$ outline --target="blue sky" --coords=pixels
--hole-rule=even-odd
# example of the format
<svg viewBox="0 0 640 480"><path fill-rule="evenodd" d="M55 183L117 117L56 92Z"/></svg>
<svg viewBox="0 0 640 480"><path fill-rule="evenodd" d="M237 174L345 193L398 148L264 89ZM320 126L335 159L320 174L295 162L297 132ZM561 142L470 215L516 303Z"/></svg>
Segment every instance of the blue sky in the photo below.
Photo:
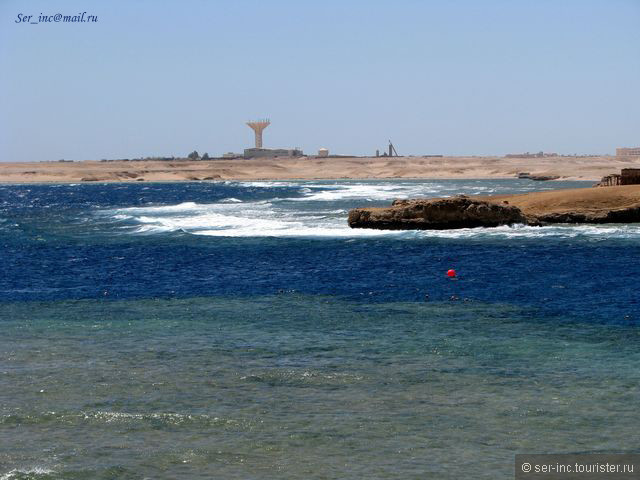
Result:
<svg viewBox="0 0 640 480"><path fill-rule="evenodd" d="M320 2L274 1L23 1L1 0L0 9L0 161L74 160L168 155L183 156L195 149L214 156L252 146L253 134L244 121L268 116L272 122L263 135L265 148L299 147L310 153L323 146L338 154L372 154L392 138L399 154L487 155L540 150L563 153L613 153L616 146L640 146L640 0L514 0L386 1L324 0ZM98 23L72 24L58 23L16 24L17 14L78 14L97 15Z"/></svg>

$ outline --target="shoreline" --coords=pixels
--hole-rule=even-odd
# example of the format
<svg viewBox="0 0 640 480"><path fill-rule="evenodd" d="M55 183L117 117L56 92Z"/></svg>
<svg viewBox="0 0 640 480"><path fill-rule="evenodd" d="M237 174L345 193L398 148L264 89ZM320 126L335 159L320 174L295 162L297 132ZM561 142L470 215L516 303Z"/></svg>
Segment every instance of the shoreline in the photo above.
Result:
<svg viewBox="0 0 640 480"><path fill-rule="evenodd" d="M151 160L131 161L106 161L0 163L0 184L40 184L161 182L165 183L215 181L307 181L330 180L456 180L511 179L524 172L534 175L554 177L559 181L599 181L603 176L619 172L621 168L640 168L640 158L622 160L612 156L579 157L510 158L493 156L489 157L291 157L196 161L186 160L164 161Z"/></svg>
<svg viewBox="0 0 640 480"><path fill-rule="evenodd" d="M341 181L391 181L395 180L408 181L427 181L484 180L518 180L518 177L470 177L462 176L460 177L370 177L329 178L325 177L309 178L274 178L228 179L204 180L159 180L139 182L125 181L93 181L89 182L85 181L4 181L0 180L0 186L25 185L92 185L121 184L123 185L137 183L146 185L157 184L173 184L206 183L245 182L301 182L316 181L320 182ZM575 182L594 183L598 180L591 180L577 177L575 178L565 178L550 180L537 183Z"/></svg>
<svg viewBox="0 0 640 480"><path fill-rule="evenodd" d="M387 230L417 230L428 229L441 230L521 224L532 226L540 226L558 223L586 224L623 223L640 223L640 183L630 185L587 188L549 190L516 194L510 194L458 196L443 198L410 199L396 200L388 207L358 207L349 211L348 222L351 228L365 228Z"/></svg>

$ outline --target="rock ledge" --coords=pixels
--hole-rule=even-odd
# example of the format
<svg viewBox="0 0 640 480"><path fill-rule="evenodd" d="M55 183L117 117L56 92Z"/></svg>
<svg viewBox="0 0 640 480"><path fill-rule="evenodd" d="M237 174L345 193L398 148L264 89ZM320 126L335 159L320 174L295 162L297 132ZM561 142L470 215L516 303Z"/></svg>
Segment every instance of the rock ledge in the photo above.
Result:
<svg viewBox="0 0 640 480"><path fill-rule="evenodd" d="M420 200L396 200L390 208L359 208L349 211L348 223L351 228L368 228L398 230L417 229L452 229L482 227L494 227L502 225L525 224L531 224L520 209L505 202L497 203L473 199L463 195L451 198Z"/></svg>
<svg viewBox="0 0 640 480"><path fill-rule="evenodd" d="M585 188L478 197L469 197L462 195L450 198L407 200L397 200L388 208L357 208L349 212L349 225L354 228L397 229L449 229L483 227L491 227L516 224L543 225L562 223L574 224L635 223L640 222L640 184L597 188Z"/></svg>

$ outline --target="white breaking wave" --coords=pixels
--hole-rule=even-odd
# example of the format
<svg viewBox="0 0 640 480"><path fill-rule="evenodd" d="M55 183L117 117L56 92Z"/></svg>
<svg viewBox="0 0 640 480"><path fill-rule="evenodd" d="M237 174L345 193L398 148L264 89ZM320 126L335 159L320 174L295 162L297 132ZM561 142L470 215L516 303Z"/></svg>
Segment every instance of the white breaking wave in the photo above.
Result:
<svg viewBox="0 0 640 480"><path fill-rule="evenodd" d="M346 200L389 201L400 198L420 198L451 195L443 184L427 182L423 183L407 182L391 183L385 182L383 183L373 183L325 184L306 184L303 190L304 197L291 199L297 201L317 201L332 202ZM454 192L460 193L457 187Z"/></svg>
<svg viewBox="0 0 640 480"><path fill-rule="evenodd" d="M287 198L283 196L259 201L243 201L231 196L215 203L204 204L189 202L172 205L133 207L102 211L97 213L120 225L119 231L131 234L154 234L172 232L183 232L195 235L225 237L334 237L338 238L387 237L409 239L426 239L430 238L487 240L512 238L529 239L545 238L601 240L618 239L640 239L640 225L559 225L543 227L531 227L523 225L453 230L397 231L362 229L351 229L347 223L348 210L371 201L383 204L392 199L425 196L443 196L460 191L476 193L491 193L497 188L489 182L485 184L463 182L447 185L434 182L327 183L313 182L247 182L233 186L267 187L296 187L297 196Z"/></svg>
<svg viewBox="0 0 640 480"><path fill-rule="evenodd" d="M232 230L204 230L193 233L198 235L215 236L244 237L349 237L373 237L387 235L399 235L403 233L398 231L387 231L364 229L355 230L347 228L324 227L317 227L305 226L301 224L295 225L288 224L272 225L252 225L250 224L244 227Z"/></svg>
<svg viewBox="0 0 640 480"><path fill-rule="evenodd" d="M177 212L192 212L202 207L202 206L197 204L193 202L185 202L175 205L164 206L144 207L132 207L120 210L132 213L144 213L150 211L157 213L170 212L168 213Z"/></svg>
<svg viewBox="0 0 640 480"><path fill-rule="evenodd" d="M620 225L561 225L541 227L533 227L521 225L496 227L448 230L394 231L363 229L352 229L347 225L347 209L304 211L283 207L277 208L267 202L248 202L240 204L183 204L165 207L139 207L112 211L113 220L134 222L137 226L133 232L140 233L184 232L198 235L236 237L364 237L393 236L407 238L457 238L461 239L502 238L586 238L597 240L615 238L640 238L640 226Z"/></svg>
<svg viewBox="0 0 640 480"><path fill-rule="evenodd" d="M49 475L55 472L53 470L41 467L31 467L33 468L18 469L14 469L0 476L0 480L10 480L23 477L25 475Z"/></svg>
<svg viewBox="0 0 640 480"><path fill-rule="evenodd" d="M400 198L421 198L447 196L459 194L490 194L497 193L498 189L494 185L462 180L459 182L447 184L440 181L403 181L391 182L387 181L348 182L271 182L264 181L258 182L238 182L233 185L258 188L267 188L282 187L297 188L305 196L283 199L293 201L321 201L362 200L375 201L392 200ZM523 191L535 190L533 187L521 187Z"/></svg>
<svg viewBox="0 0 640 480"><path fill-rule="evenodd" d="M448 230L436 230L419 232L423 237L446 238L470 238L474 239L507 238L557 238L564 239L583 238L591 240L626 239L640 239L640 226L618 225L558 225L539 227L534 227L523 225L515 225L489 228L475 228Z"/></svg>
<svg viewBox="0 0 640 480"><path fill-rule="evenodd" d="M120 209L110 212L113 220L134 222L138 225L134 232L141 233L156 233L180 231L199 235L239 237L255 237L332 236L336 237L353 236L375 236L398 233L373 230L351 230L346 223L347 210L342 209L301 212L288 208L277 208L268 202L247 202L243 203L229 203L207 204L184 203L173 206L141 207Z"/></svg>

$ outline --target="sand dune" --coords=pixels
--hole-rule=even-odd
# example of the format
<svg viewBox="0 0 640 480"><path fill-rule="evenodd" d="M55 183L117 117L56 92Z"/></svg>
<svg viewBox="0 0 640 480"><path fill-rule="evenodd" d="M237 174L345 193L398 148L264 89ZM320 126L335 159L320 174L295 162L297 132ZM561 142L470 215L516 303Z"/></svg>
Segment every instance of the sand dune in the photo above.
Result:
<svg viewBox="0 0 640 480"><path fill-rule="evenodd" d="M633 161L621 161L611 156L587 157L506 158L502 157L361 157L320 158L316 157L257 159L240 159L201 161L114 161L0 163L0 183L69 182L197 181L202 180L247 180L373 178L512 178L519 172L528 172L535 175L557 176L561 179L582 180L598 180L605 175L618 172L621 168L640 167L640 159Z"/></svg>

